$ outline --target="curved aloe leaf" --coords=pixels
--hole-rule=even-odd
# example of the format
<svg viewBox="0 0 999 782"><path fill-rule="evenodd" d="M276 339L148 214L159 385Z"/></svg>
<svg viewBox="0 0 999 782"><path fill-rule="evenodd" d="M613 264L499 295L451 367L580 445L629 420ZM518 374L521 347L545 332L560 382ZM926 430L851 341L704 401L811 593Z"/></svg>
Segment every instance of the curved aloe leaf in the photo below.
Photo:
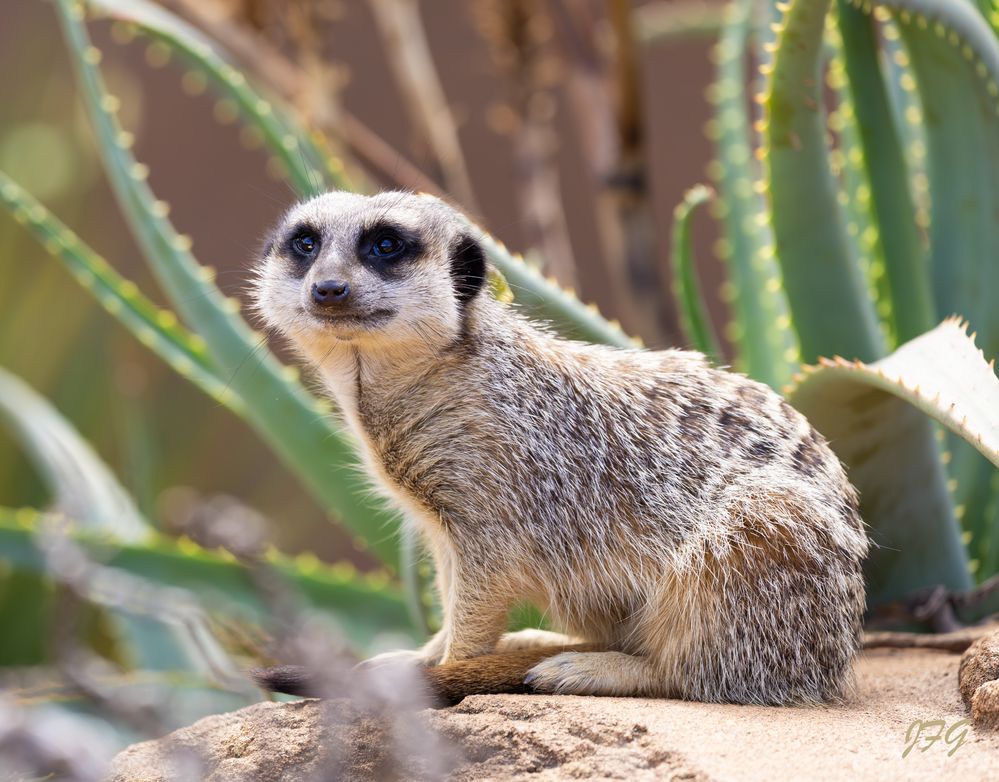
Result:
<svg viewBox="0 0 999 782"><path fill-rule="evenodd" d="M531 318L550 322L565 337L621 347L634 347L641 342L627 335L617 321L609 321L601 315L595 305L583 303L572 291L564 289L553 279L547 279L534 267L525 262L523 258L510 252L502 243L470 224L471 229L476 232L489 260L501 272L514 295L516 304Z"/></svg>
<svg viewBox="0 0 999 782"><path fill-rule="evenodd" d="M265 347L265 338L253 332L238 314L238 302L225 298L206 269L198 264L190 252L188 240L178 234L144 180L146 171L133 157L114 116L115 100L106 91L97 66L100 52L91 45L83 23L81 7L71 0L59 0L57 6L109 179L144 254L180 315L204 339L209 354L220 373L252 412L249 422L324 505L334 511L348 528L383 561L394 567L398 557L396 536L391 532L398 519L378 507L366 488L343 468L356 460L353 447L328 420L326 409L297 382L297 374L284 367ZM253 371L240 371L246 362L251 362Z"/></svg>
<svg viewBox="0 0 999 782"><path fill-rule="evenodd" d="M724 242L721 257L727 263L728 278L723 297L731 302L734 318L729 336L737 347L737 367L751 376L778 389L788 381L799 361L797 338L793 331L780 271L775 258L772 237L766 222L766 205L755 184L760 178L757 164L753 157L744 62L752 0L741 0L731 4L721 38L716 49L718 80L713 89L715 112L710 134L715 137L717 161L711 165L711 173L718 186L720 197L715 206L724 228Z"/></svg>
<svg viewBox="0 0 999 782"><path fill-rule="evenodd" d="M843 42L842 53L861 141L860 147L870 186L870 196L884 258L886 280L892 310L891 319L898 342L905 342L930 329L936 319L932 293L930 289L926 251L920 239L906 160L879 62L877 41L873 19L844 0L838 0L839 27Z"/></svg>
<svg viewBox="0 0 999 782"><path fill-rule="evenodd" d="M0 200L18 222L29 229L47 251L62 262L79 283L96 297L104 309L176 371L190 380L213 398L241 415L246 415L245 406L224 380L219 377L202 341L179 325L172 311L158 308L130 283L122 277L75 234L23 189L0 171Z"/></svg>
<svg viewBox="0 0 999 782"><path fill-rule="evenodd" d="M0 368L0 418L29 455L48 486L58 509L68 514L72 514L91 527L108 531L127 541L139 541L151 535L151 529L134 504L128 494L101 459L68 421L42 397L17 377Z"/></svg>
<svg viewBox="0 0 999 782"><path fill-rule="evenodd" d="M693 348L707 355L716 361L722 357L701 293L695 269L690 231L690 221L695 210L712 199L715 195L709 188L698 186L686 192L683 200L674 211L672 260L673 266L673 289L682 327Z"/></svg>
<svg viewBox="0 0 999 782"><path fill-rule="evenodd" d="M969 536L968 546L973 572L984 577L993 576L999 569L999 474L991 463L974 448L966 443L951 443L949 450L950 458L948 466L956 512L963 528Z"/></svg>
<svg viewBox="0 0 999 782"><path fill-rule="evenodd" d="M869 294L849 244L838 199L838 185L830 171L822 106L822 37L830 0L793 0L781 24L767 102L769 181L776 249L804 361L814 361L820 354L838 352L870 361L884 353L884 345Z"/></svg>
<svg viewBox="0 0 999 782"><path fill-rule="evenodd" d="M969 588L967 563L949 497L931 430L930 418L949 428L999 467L999 381L960 321L949 319L933 330L905 344L889 356L872 364L823 359L818 367L807 367L789 391L789 400L808 416L848 467L850 479L860 491L862 514L878 547L873 550L867 568L872 604L896 599L919 588L940 584L959 591Z"/></svg>
<svg viewBox="0 0 999 782"><path fill-rule="evenodd" d="M95 560L108 567L136 575L153 584L183 588L197 595L205 608L218 613L264 624L270 612L246 569L226 553L206 550L185 539L177 541L154 533L140 542L123 543L111 537L70 529L70 538ZM326 566L311 557L291 558L270 552L265 558L314 609L329 613L354 643L366 649L378 635L389 631L413 634L413 630L403 598L384 576L363 576L349 565ZM32 509L14 510L0 508L0 558L19 570L46 573L44 559L34 540L44 515Z"/></svg>
<svg viewBox="0 0 999 782"><path fill-rule="evenodd" d="M877 4L894 12L906 44L921 99L928 145L931 206L931 256L938 313L960 312L975 325L987 355L999 353L999 308L994 306L994 292L999 289L999 264L994 263L999 244L999 104L999 40L968 0L888 0Z"/></svg>
<svg viewBox="0 0 999 782"><path fill-rule="evenodd" d="M860 130L852 93L849 88L843 62L843 42L838 28L830 23L826 29L827 83L833 91L835 106L828 116L829 129L838 134L837 148L830 154L830 168L840 187L839 198L843 206L847 239L851 254L860 269L864 292L870 299L877 317L880 332L886 344L894 344L894 325L891 320L891 296L886 277L879 229L872 207L868 174L862 162Z"/></svg>
<svg viewBox="0 0 999 782"><path fill-rule="evenodd" d="M882 62L890 111L903 148L903 153L911 175L912 196L916 212L915 217L921 243L928 246L929 208L927 165L927 149L925 129L921 119L923 115L920 99L908 54L902 41L898 26L886 10L880 7L874 11L875 19L880 18L880 36L883 49Z"/></svg>
<svg viewBox="0 0 999 782"><path fill-rule="evenodd" d="M927 168L931 209L930 236L933 285L938 313L961 312L976 326L979 341L988 356L999 355L999 309L995 305L995 293L999 288L999 217L999 43L993 30L968 0L885 0L877 5L892 12L902 33L920 97L928 153ZM987 560L995 563L994 528L999 519L991 473L972 449L950 437L951 471L956 483L953 495L966 529L972 533L971 546L986 574L990 572Z"/></svg>
<svg viewBox="0 0 999 782"><path fill-rule="evenodd" d="M0 368L0 416L27 452L50 488L57 510L74 515L85 528L141 546L152 537L152 530L117 479L73 427L43 398L16 377ZM167 625L117 604L109 604L108 618L122 644L120 651L145 668L205 667L206 661L225 657L211 638L199 630L199 623L193 622L184 627ZM16 566L6 550L0 547L0 560ZM200 637L200 643L192 644L192 633Z"/></svg>

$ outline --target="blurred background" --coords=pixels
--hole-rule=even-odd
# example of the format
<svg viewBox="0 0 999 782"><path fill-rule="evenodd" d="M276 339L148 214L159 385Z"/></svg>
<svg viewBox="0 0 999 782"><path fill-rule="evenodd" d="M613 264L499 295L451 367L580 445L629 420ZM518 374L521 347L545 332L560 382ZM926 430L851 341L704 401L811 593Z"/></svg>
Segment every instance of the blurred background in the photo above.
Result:
<svg viewBox="0 0 999 782"><path fill-rule="evenodd" d="M512 251L544 253L547 272L653 347L682 344L669 290L672 210L688 187L706 180L711 148L703 130L711 108L704 94L712 77L708 36L697 34L699 20L717 17L718 5L663 0L618 4L585 0L557 3L436 0L417 3L460 145L458 160L441 171L434 133L411 108L413 97L399 79L391 32L367 2L338 0L279 3L256 0L168 1L165 6L203 27L207 24L251 72L256 68L280 82L282 64L307 75L310 88L293 96L304 116L350 129L341 142L378 185L444 192ZM233 495L270 518L280 548L371 565L246 426L186 382L114 322L5 211L0 214L0 365L22 377L66 415L112 467L148 517L166 528L191 495ZM90 27L111 92L121 98L120 119L136 135L135 156L150 167L150 186L169 204L176 227L191 236L198 260L216 268L221 289L244 300L248 272L265 231L295 199L251 134L241 130L231 106L217 100L162 47L98 20ZM0 12L0 166L158 303L165 304L120 215L103 175L52 5L40 0L12 0ZM634 47L631 57L613 58L616 5L639 8L644 29L653 29L658 15L689 18L691 34ZM0 496L7 507L45 506L44 490L17 446L0 430ZM700 278L711 293L719 286L712 221L701 214L694 225ZM719 297L711 295L718 332L726 320ZM623 246L617 232L627 222L630 246ZM249 41L265 41L272 50L243 47ZM250 355L238 372L254 372Z"/></svg>

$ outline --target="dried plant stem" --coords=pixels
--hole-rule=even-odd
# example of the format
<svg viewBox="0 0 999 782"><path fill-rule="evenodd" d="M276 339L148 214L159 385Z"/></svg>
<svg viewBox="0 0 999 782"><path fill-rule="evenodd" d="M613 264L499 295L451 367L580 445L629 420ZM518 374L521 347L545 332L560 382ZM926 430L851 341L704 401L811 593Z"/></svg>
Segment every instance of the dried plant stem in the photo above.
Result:
<svg viewBox="0 0 999 782"><path fill-rule="evenodd" d="M625 330L642 335L650 343L665 343L668 332L664 304L670 297L661 295L667 284L658 270L654 250L654 236L644 175L644 149L630 3L609 1L607 10L615 38L614 62L610 63L597 44L599 22L588 5L575 0L549 0L557 32L567 56L566 87L569 107L596 190L594 213L600 240L612 312L620 313Z"/></svg>
<svg viewBox="0 0 999 782"><path fill-rule="evenodd" d="M725 4L698 0L659 0L635 9L634 28L636 37L645 44L652 44L715 38L720 33L725 17Z"/></svg>
<svg viewBox="0 0 999 782"><path fill-rule="evenodd" d="M655 250L655 233L649 204L642 108L639 87L639 70L632 17L632 3L628 0L608 0L608 14L614 34L615 45L613 67L617 149L613 168L605 175L602 196L621 230L620 249L631 284L631 290L640 320L639 327L649 340L660 342L667 331L667 316L664 304L670 300L669 284L661 272Z"/></svg>
<svg viewBox="0 0 999 782"><path fill-rule="evenodd" d="M515 145L515 152L522 196L521 205L528 245L540 249L546 272L554 276L564 287L578 289L576 269L567 221L562 205L557 155L558 140L550 118L543 115L548 110L530 106L524 116L521 131ZM552 95L543 97L548 102L552 101Z"/></svg>
<svg viewBox="0 0 999 782"><path fill-rule="evenodd" d="M403 95L412 121L430 149L439 167L443 182L454 198L468 211L478 213L477 203L458 135L457 126L449 106L432 57L417 5L413 0L368 0L385 45L383 49L398 86Z"/></svg>
<svg viewBox="0 0 999 782"><path fill-rule="evenodd" d="M557 97L555 90L562 70L552 43L552 20L546 10L530 0L486 0L479 5L478 19L480 30L489 47L498 71L504 76L509 96L509 110L514 117L502 123L501 132L506 131L513 148L521 219L527 247L539 249L546 272L553 275L565 287L578 288L576 265L562 199L559 169L559 141L555 128Z"/></svg>

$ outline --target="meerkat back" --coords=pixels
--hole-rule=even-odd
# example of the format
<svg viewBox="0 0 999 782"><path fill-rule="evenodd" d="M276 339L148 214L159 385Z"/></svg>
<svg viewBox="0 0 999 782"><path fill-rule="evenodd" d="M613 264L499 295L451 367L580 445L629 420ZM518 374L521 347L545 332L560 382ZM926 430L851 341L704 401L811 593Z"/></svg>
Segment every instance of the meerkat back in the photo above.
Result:
<svg viewBox="0 0 999 782"><path fill-rule="evenodd" d="M445 701L482 690L675 697L711 701L775 704L836 701L849 691L853 659L859 646L864 597L861 563L868 549L854 491L834 454L803 417L766 386L712 367L698 353L615 349L563 341L536 327L487 293L485 255L467 221L446 204L429 196L393 192L370 197L333 192L292 208L275 231L259 269L255 300L268 325L284 335L315 367L356 437L370 479L401 511L433 555L444 616L442 629L422 649L372 658L369 667L403 661L421 665ZM503 633L510 607L524 600L537 604L559 632ZM307 690L284 666L279 677L260 674L265 684Z"/></svg>

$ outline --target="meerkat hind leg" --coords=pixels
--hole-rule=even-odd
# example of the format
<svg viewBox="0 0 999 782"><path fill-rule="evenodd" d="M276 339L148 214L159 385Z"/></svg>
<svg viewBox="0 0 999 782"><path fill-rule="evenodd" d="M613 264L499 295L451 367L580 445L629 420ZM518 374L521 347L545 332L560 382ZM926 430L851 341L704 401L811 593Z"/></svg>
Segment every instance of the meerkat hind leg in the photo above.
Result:
<svg viewBox="0 0 999 782"><path fill-rule="evenodd" d="M662 672L652 665L647 658L614 651L596 652L564 652L543 660L530 669L524 682L538 692L558 694L596 695L614 696L661 695L666 689L662 680Z"/></svg>

